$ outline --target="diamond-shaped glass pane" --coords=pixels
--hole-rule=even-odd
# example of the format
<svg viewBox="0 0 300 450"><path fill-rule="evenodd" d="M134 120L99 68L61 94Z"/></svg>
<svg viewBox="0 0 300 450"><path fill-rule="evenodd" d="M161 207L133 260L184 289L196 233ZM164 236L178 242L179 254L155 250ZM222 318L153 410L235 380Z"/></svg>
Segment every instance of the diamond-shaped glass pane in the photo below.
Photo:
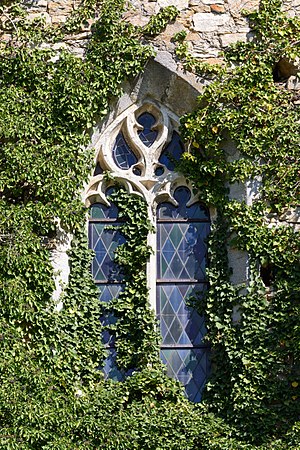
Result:
<svg viewBox="0 0 300 450"><path fill-rule="evenodd" d="M99 298L100 302L106 303L110 301L111 299L116 298L118 297L120 293L124 290L124 285L122 284L100 284L102 285L98 285L99 293Z"/></svg>
<svg viewBox="0 0 300 450"><path fill-rule="evenodd" d="M95 255L92 262L92 273L95 281L105 281L109 280L114 281L123 279L120 270L120 269L114 261L114 252L119 245L125 243L125 239L118 229L121 224L115 223L109 227L113 226L114 229L110 229L107 224L101 223L94 223L90 222L89 227L89 232L90 248L94 249Z"/></svg>
<svg viewBox="0 0 300 450"><path fill-rule="evenodd" d="M90 211L90 218L93 219L116 219L118 216L118 209L116 205L112 202L111 201L109 206L108 206L101 203L95 203L91 206ZM105 193L108 199L111 194L115 191L115 188L116 187L112 186L107 189Z"/></svg>
<svg viewBox="0 0 300 450"><path fill-rule="evenodd" d="M156 121L155 117L151 114L147 112L145 112L140 116L138 117L137 122L144 127L143 130L139 130L138 132L138 136L145 146L149 147L153 144L157 137L158 133L157 131L152 129Z"/></svg>
<svg viewBox="0 0 300 450"><path fill-rule="evenodd" d="M167 373L169 376L178 380L185 386L186 394L189 399L194 402L200 402L201 398L201 394L210 371L209 349L205 348L201 349L179 349L161 349L161 358L167 367Z"/></svg>
<svg viewBox="0 0 300 450"><path fill-rule="evenodd" d="M99 203L94 203L90 209L90 217L93 219L106 219L108 218L113 219L117 218L118 214L118 210L116 206L115 205L111 203L110 207Z"/></svg>
<svg viewBox="0 0 300 450"><path fill-rule="evenodd" d="M191 297L195 297L200 298L207 286L203 284L190 285L192 284L161 284L157 286L157 313L160 324L160 329L162 337L162 345L198 345L202 343L202 339L206 332L204 317L200 316L194 308L187 306L186 302Z"/></svg>
<svg viewBox="0 0 300 450"><path fill-rule="evenodd" d="M186 223L157 223L157 253L158 279L176 280L180 279L205 280L205 274L206 254L207 248L205 240L210 230L209 223L196 223L198 222Z"/></svg>
<svg viewBox="0 0 300 450"><path fill-rule="evenodd" d="M122 133L120 132L117 137L112 151L114 161L118 167L124 170L128 169L133 165L137 163L137 159L135 155L126 142L124 137Z"/></svg>
<svg viewBox="0 0 300 450"><path fill-rule="evenodd" d="M119 370L118 365L117 367L116 359L117 353L115 348L110 348L108 351L108 355L105 361L104 360L104 365L103 370L105 379L111 379L115 381L123 381L126 377L131 375L134 369L130 369L129 371L125 372L123 370Z"/></svg>

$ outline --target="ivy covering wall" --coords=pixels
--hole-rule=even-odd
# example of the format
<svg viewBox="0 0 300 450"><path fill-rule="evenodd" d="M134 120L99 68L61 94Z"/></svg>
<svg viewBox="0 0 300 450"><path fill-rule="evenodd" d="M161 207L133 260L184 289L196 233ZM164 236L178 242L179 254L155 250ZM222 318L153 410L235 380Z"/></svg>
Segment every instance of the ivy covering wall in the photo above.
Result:
<svg viewBox="0 0 300 450"><path fill-rule="evenodd" d="M114 198L127 222L123 230L128 242L119 248L116 257L126 273L126 290L112 306L119 320L114 330L121 368L138 369L122 383L104 381L100 369L106 354L101 342L100 309L97 292L90 274L91 256L84 231L86 216L81 200L82 187L91 170L92 154L86 150L92 126L107 114L111 99L120 95L123 81L140 73L153 52L152 47L141 44L141 40L149 39L177 16L173 7L162 10L143 30L122 21L123 0L105 0L101 7L91 0L86 0L66 24L52 28L38 21L28 22L21 2L5 2L0 6L11 21L12 42L0 46L0 140L1 144L0 195L1 244L0 251L0 347L0 449L112 449L173 450L216 449L300 449L300 407L299 234L291 227L278 226L276 221L286 209L299 204L299 112L290 93L274 80L274 69L282 57L293 63L299 55L300 19L286 17L278 0L262 0L259 11L249 16L256 37L250 42L238 44L226 53L224 67L206 67L189 57L182 35L177 36L177 53L189 69L206 73L212 80L200 98L198 109L182 119L182 137L186 140L188 151L184 154L179 168L193 183L204 201L218 209L218 216L210 237L208 275L210 288L204 303L194 305L207 316L208 338L213 350L213 372L200 405L193 405L185 399L182 386L166 376L158 356L158 337L155 331L155 321L148 304L144 268L149 252L145 239L149 228L146 205L139 197L129 196L122 188ZM51 249L55 247L58 224L73 235L70 257L70 279L62 294L63 309L59 310L53 297L54 275L50 259ZM65 50L55 51L40 44L60 42L67 33L75 33L82 21L98 13L84 60ZM228 245L249 253L249 282L244 286L232 286L227 258ZM261 195L251 206L228 198L228 185L259 179ZM237 161L229 162L225 150L227 140L233 141L241 156ZM261 281L261 267L273 273L268 290ZM240 321L232 322L233 309L240 312Z"/></svg>

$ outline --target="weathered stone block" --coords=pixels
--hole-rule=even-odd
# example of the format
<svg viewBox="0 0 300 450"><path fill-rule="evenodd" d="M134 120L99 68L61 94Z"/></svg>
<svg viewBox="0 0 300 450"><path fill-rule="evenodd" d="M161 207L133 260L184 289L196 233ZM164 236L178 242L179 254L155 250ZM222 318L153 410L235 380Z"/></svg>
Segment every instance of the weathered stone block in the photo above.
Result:
<svg viewBox="0 0 300 450"><path fill-rule="evenodd" d="M202 3L206 5L210 5L215 4L223 5L224 4L224 0L202 0Z"/></svg>
<svg viewBox="0 0 300 450"><path fill-rule="evenodd" d="M61 14L66 14L70 13L73 9L72 2L65 0L58 0L54 1L55 0L48 2L48 9L50 14L60 13Z"/></svg>
<svg viewBox="0 0 300 450"><path fill-rule="evenodd" d="M247 38L245 33L227 33L220 36L220 39L222 47L226 47L239 41L241 41L246 42Z"/></svg>
<svg viewBox="0 0 300 450"><path fill-rule="evenodd" d="M66 22L66 21L68 17L69 16L65 14L61 14L59 15L53 15L52 18L52 23L54 24L58 24Z"/></svg>
<svg viewBox="0 0 300 450"><path fill-rule="evenodd" d="M51 18L49 14L45 12L36 12L28 14L27 19L31 21L35 20L36 19L40 19L46 23L47 24L51 24Z"/></svg>
<svg viewBox="0 0 300 450"><path fill-rule="evenodd" d="M259 6L260 0L227 0L228 5L229 9L232 13L241 13L242 10L253 10L258 8Z"/></svg>
<svg viewBox="0 0 300 450"><path fill-rule="evenodd" d="M196 6L195 5L192 9L195 13L202 12L211 12L210 6L201 4L202 5Z"/></svg>
<svg viewBox="0 0 300 450"><path fill-rule="evenodd" d="M225 13L225 9L224 6L216 4L212 4L210 7L211 11L215 13L222 14L220 13Z"/></svg>
<svg viewBox="0 0 300 450"><path fill-rule="evenodd" d="M194 30L201 32L209 32L216 31L221 27L229 23L230 21L230 17L228 14L216 15L212 13L196 13L193 17Z"/></svg>
<svg viewBox="0 0 300 450"><path fill-rule="evenodd" d="M188 8L189 0L158 0L158 3L160 7L174 6L178 8L180 10Z"/></svg>
<svg viewBox="0 0 300 450"><path fill-rule="evenodd" d="M204 64L205 63L214 65L215 64L222 66L224 62L224 60L220 58L216 58L212 57L211 58L203 59Z"/></svg>

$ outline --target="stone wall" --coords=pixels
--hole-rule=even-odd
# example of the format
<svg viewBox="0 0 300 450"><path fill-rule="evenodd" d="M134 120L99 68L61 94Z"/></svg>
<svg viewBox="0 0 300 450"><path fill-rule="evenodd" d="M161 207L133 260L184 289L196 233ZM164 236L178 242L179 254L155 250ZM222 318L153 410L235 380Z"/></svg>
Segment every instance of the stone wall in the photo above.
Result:
<svg viewBox="0 0 300 450"><path fill-rule="evenodd" d="M221 63L220 51L232 43L242 40L251 39L251 31L246 19L242 15L243 10L252 10L258 8L259 0L132 0L131 5L123 18L136 25L146 25L151 15L156 13L163 7L174 5L179 9L180 13L175 23L168 25L164 33L154 40L155 47L159 50L173 53L174 49L172 38L175 33L183 30L187 31L187 40L192 54L208 62ZM24 0L31 19L42 17L47 24L57 25L65 22L70 13L78 8L81 0ZM68 40L68 44L80 53L79 48L84 48L92 21L88 21L76 39L72 35ZM300 0L285 0L284 6L290 16L300 15ZM9 33L2 33L2 39L9 40ZM8 20L2 16L2 21Z"/></svg>
<svg viewBox="0 0 300 450"><path fill-rule="evenodd" d="M247 40L252 38L252 33L246 18L242 14L242 10L256 10L259 6L259 0L131 0L130 5L124 15L124 19L132 24L142 26L147 24L151 16L157 13L163 7L173 5L177 7L180 12L175 22L168 25L163 33L158 36L152 41L157 52L156 63L172 73L171 79L172 83L163 91L164 103L175 94L177 99L177 89L182 90L186 83L192 87L196 93L192 100L189 96L182 101L180 115L187 111L186 102L192 108L195 104L196 95L207 82L183 71L180 63L174 57L175 45L172 41L172 36L181 31L186 31L190 53L205 62L212 63L222 63L222 50L234 42ZM23 0L28 12L29 21L40 17L49 25L58 26L64 23L70 15L79 7L81 0ZM90 31L93 20L88 20L82 27L81 32L64 37L64 41L53 45L56 50L64 46L79 56L83 56L91 31ZM12 38L9 31L14 26L13 21L5 14L0 17L2 24L0 28L0 41L8 41ZM300 0L284 0L284 8L291 17L300 15ZM299 208L281 218L281 223L289 223L299 230L300 216ZM287 88L300 93L300 83L299 79L292 70L286 84ZM286 61L282 60L280 70L289 70L291 65ZM161 90L164 84L158 83ZM294 102L300 104L300 94L299 99ZM148 64L146 71L151 69Z"/></svg>
<svg viewBox="0 0 300 450"><path fill-rule="evenodd" d="M188 44L191 54L208 63L222 63L221 51L234 42L251 39L252 33L248 23L242 13L243 9L251 10L259 8L259 0L132 0L131 6L124 15L124 19L135 25L145 26L152 15L157 13L163 7L174 5L181 11L175 22L168 25L163 33L154 39L154 45L157 51L156 60L149 62L143 75L131 84L127 83L124 87L124 95L112 108L110 113L104 123L95 128L92 138L92 146L96 146L102 131L121 114L134 104L142 104L148 96L171 110L179 116L196 106L196 98L206 81L197 79L191 74L184 72L174 56L175 45L171 38L180 31L186 31ZM81 0L24 0L29 14L29 21L40 17L49 25L58 26L66 21L70 14L79 7ZM67 283L69 271L66 251L69 246L69 238L62 233L58 238L59 244L52 255L53 267L57 273L54 297L58 299L62 284ZM78 34L66 36L64 41L53 45L56 49L66 47L79 56L83 56L90 34L92 20L88 20ZM245 282L247 278L247 254L230 248L229 255L230 266L233 268L232 283L237 284ZM300 208L286 212L278 222L278 217L268 217L270 227L282 224L292 226L296 229L300 229ZM230 187L230 197L251 202L253 187L236 184ZM13 25L9 17L3 15L0 19L4 25L0 40L8 42L11 38L9 31ZM300 0L286 0L284 5L290 16L300 15ZM287 88L300 91L300 83L294 73L287 82ZM226 149L229 157L237 158L234 147ZM234 312L234 320L238 320L238 312ZM178 102L178 92L182 94ZM215 216L211 210L212 219Z"/></svg>

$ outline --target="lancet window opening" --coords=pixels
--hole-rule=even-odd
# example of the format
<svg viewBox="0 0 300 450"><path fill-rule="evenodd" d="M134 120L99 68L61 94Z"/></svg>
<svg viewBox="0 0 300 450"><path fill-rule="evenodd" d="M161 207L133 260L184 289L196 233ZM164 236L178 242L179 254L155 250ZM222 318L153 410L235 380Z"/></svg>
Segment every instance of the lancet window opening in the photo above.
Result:
<svg viewBox="0 0 300 450"><path fill-rule="evenodd" d="M154 250L147 267L150 301L151 306L155 309L160 324L161 340L161 358L166 365L168 374L182 382L186 389L187 396L193 401L198 402L209 371L209 348L203 341L205 330L204 319L187 303L190 297L201 296L207 287L205 268L207 256L206 238L210 228L209 211L199 200L185 179L175 171L175 161L179 159L184 149L176 128L178 122L176 117L164 107L148 102L139 107L134 105L122 114L112 125L107 128L99 142L95 173L87 188L87 205L91 207L89 226L90 247L95 251L92 272L96 283L100 289L100 301L108 302L122 290L121 276L113 262L113 250L123 242L119 232L107 230L106 223L118 223L116 207L108 202L107 196L109 193L106 179L103 175L103 171L109 171L113 179L125 186L128 191L145 198L148 205L149 217L156 229L156 233L150 233L148 242ZM103 340L111 352L104 369L105 376L120 380L122 376L114 364L115 353L114 344L107 334ZM102 319L114 321L113 317L107 317Z"/></svg>

